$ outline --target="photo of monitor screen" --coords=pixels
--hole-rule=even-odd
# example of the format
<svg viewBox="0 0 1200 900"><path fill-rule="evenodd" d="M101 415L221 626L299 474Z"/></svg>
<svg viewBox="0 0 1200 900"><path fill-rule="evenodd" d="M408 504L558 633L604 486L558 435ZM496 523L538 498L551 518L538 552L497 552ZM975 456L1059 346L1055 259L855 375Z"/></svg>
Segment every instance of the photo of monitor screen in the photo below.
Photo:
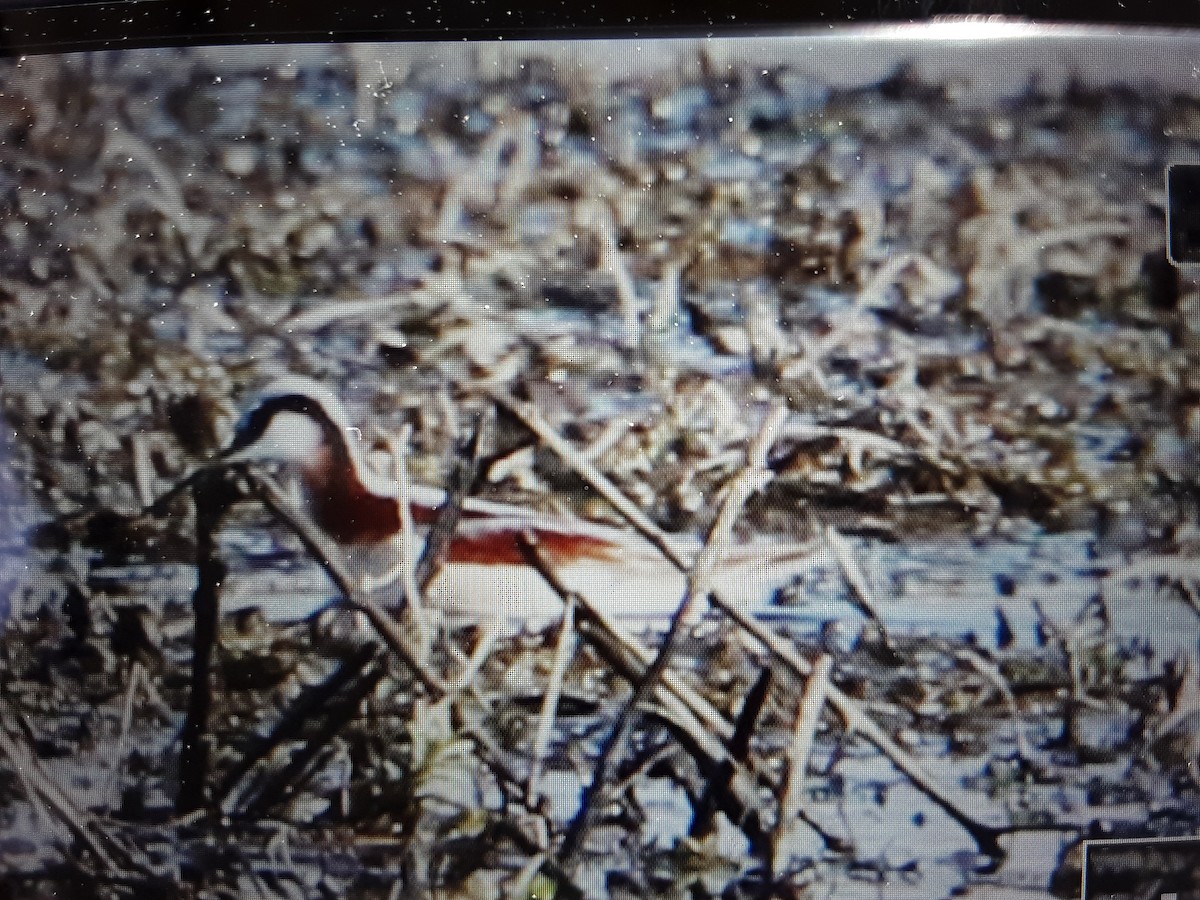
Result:
<svg viewBox="0 0 1200 900"><path fill-rule="evenodd" d="M1200 811L1200 295L1194 222L1200 214L1200 110L1190 33L966 23L754 36L175 47L18 55L0 60L0 875L5 897L90 896L614 897L1080 897L1087 867L1090 897L1192 896Z"/></svg>

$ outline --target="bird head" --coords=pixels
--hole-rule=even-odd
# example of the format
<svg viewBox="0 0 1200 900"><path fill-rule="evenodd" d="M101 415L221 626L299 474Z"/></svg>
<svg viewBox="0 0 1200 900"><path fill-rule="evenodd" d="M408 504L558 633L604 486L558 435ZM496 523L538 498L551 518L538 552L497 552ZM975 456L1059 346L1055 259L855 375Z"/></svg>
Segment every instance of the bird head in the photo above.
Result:
<svg viewBox="0 0 1200 900"><path fill-rule="evenodd" d="M247 461L291 463L305 466L317 464L326 453L332 452L335 457L348 456L346 434L349 424L336 395L321 384L310 379L291 377L275 381L259 394L237 426L232 443L220 454L224 462L243 462Z"/></svg>

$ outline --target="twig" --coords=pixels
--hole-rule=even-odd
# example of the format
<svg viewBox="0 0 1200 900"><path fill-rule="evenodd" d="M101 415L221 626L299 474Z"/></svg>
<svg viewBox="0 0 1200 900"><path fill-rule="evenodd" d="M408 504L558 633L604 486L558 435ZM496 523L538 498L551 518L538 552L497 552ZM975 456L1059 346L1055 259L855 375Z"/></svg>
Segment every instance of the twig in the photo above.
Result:
<svg viewBox="0 0 1200 900"><path fill-rule="evenodd" d="M678 569L685 572L691 568L691 562L685 559L662 532L635 503L625 496L591 460L560 435L541 415L533 403L517 400L498 388L489 390L489 396L519 419L554 453L613 506L615 510Z"/></svg>
<svg viewBox="0 0 1200 900"><path fill-rule="evenodd" d="M7 730L4 724L15 720L10 709L0 700L0 754L8 758L18 779L22 783L31 802L37 807L52 814L53 818L66 826L88 849L104 872L111 876L128 876L132 863L127 853L114 838L103 831L98 821L77 806L49 774L45 771L37 757L26 746ZM114 855L119 855L125 859L125 864L118 863Z"/></svg>
<svg viewBox="0 0 1200 900"><path fill-rule="evenodd" d="M528 861L511 880L510 885L504 896L513 900L537 900L537 895L533 894L531 890L533 880L543 868L549 857L547 851L540 851L532 855Z"/></svg>
<svg viewBox="0 0 1200 900"><path fill-rule="evenodd" d="M141 433L135 433L130 438L131 459L133 468L135 486L140 500L143 506L149 506L153 501L153 488L154 472L146 436Z"/></svg>
<svg viewBox="0 0 1200 900"><path fill-rule="evenodd" d="M449 694L449 687L438 677L419 664L413 651L386 611L357 592L351 580L336 560L336 552L302 513L291 510L281 490L269 478L251 472L247 477L252 495L258 498L272 514L294 531L312 557L323 567L342 595L346 606L362 613L388 647L410 670L435 701ZM513 786L527 808L537 812L524 795L522 782L504 763L500 752L487 735L469 726L462 726L462 735L476 744L485 763L501 781Z"/></svg>
<svg viewBox="0 0 1200 900"><path fill-rule="evenodd" d="M386 674L386 665L376 664L348 683L343 696L338 697L324 710L325 720L303 746L297 750L285 766L267 780L254 797L244 808L244 815L253 821L276 805L290 799L295 792L295 783L305 773L318 753L357 715L363 700L371 693Z"/></svg>
<svg viewBox="0 0 1200 900"><path fill-rule="evenodd" d="M630 635L616 622L604 613L586 596L572 591L564 585L549 562L528 536L521 536L517 541L528 563L535 568L565 603L570 602L577 607L577 632L599 650L623 676L631 671L641 671L653 662L655 653ZM703 723L703 727L725 742L732 739L733 729L723 715L698 693L670 671L665 671L660 685L684 704L695 718Z"/></svg>
<svg viewBox="0 0 1200 900"><path fill-rule="evenodd" d="M599 268L608 271L613 279L624 328L623 338L627 346L636 346L640 325L639 316L644 303L638 295L631 274L618 245L615 209L603 201L591 204L589 211L593 214L591 226L601 243Z"/></svg>
<svg viewBox="0 0 1200 900"><path fill-rule="evenodd" d="M782 872L790 854L788 838L792 832L792 823L800 817L805 775L820 714L826 704L833 661L829 654L822 654L814 663L803 692L795 721L780 798L780 810L773 841L771 867L776 876Z"/></svg>
<svg viewBox="0 0 1200 900"><path fill-rule="evenodd" d="M751 744L757 722L768 697L773 678L770 668L764 668L746 697L736 721L733 734L728 743L730 757L738 762L745 764L750 754ZM719 792L727 790L729 780L733 773L729 762L723 760L715 773L706 782L704 792L696 805L689 833L692 837L701 838L711 833L714 815L717 810L716 798Z"/></svg>
<svg viewBox="0 0 1200 900"><path fill-rule="evenodd" d="M671 740L660 740L657 744L641 748L638 756L630 760L629 768L622 778L613 784L611 794L615 797L629 796L635 805L639 807L636 812L644 814L632 793L634 787L653 770L675 757L680 756L683 749Z"/></svg>
<svg viewBox="0 0 1200 900"><path fill-rule="evenodd" d="M418 585L422 591L426 591L444 564L461 518L465 498L473 493L479 482L482 458L481 453L489 421L481 416L476 422L468 442L454 454L451 472L446 487L445 500L438 509L436 518L427 536L422 555L416 566L415 577Z"/></svg>
<svg viewBox="0 0 1200 900"><path fill-rule="evenodd" d="M348 607L362 613L387 646L405 665L434 697L442 697L446 691L445 685L419 662L417 655L386 611L356 590L352 579L337 560L338 553L302 513L291 509L281 490L267 477L257 473L250 473L247 477L252 494L275 516L297 535L307 551L327 573L344 599Z"/></svg>
<svg viewBox="0 0 1200 900"><path fill-rule="evenodd" d="M233 811L232 796L239 783L259 761L265 758L277 747L287 741L296 739L312 719L324 711L369 666L378 660L382 652L378 644L370 643L362 646L350 657L342 661L335 672L324 681L305 690L269 734L255 741L244 752L240 761L226 775L220 787L214 794L218 807L227 814Z"/></svg>
<svg viewBox="0 0 1200 900"><path fill-rule="evenodd" d="M539 782L549 742L566 669L573 657L578 643L574 620L575 603L573 597L568 596L563 611L552 669L547 684L532 750L532 758L527 791L530 800L536 804L540 789Z"/></svg>
<svg viewBox="0 0 1200 900"><path fill-rule="evenodd" d="M417 582L412 550L416 545L416 533L411 510L411 483L408 475L407 458L411 427L406 425L400 437L398 446L393 448L396 481L399 487L399 506L401 526L401 578L407 601L407 611L416 630L419 658L423 660L428 657L430 637L429 623L424 606L423 594Z"/></svg>
<svg viewBox="0 0 1200 900"><path fill-rule="evenodd" d="M128 682L123 703L118 737L112 754L113 768L108 801L110 807L116 807L126 762L125 757L134 714L134 701L140 686L144 680L145 668L141 662L135 659L129 669Z"/></svg>
<svg viewBox="0 0 1200 900"><path fill-rule="evenodd" d="M555 897L564 900L581 900L585 895L572 881L566 872L561 869L549 853L512 821L506 820L495 820L491 826L498 836L507 837L519 850L540 862L540 870L556 883L557 891ZM520 900L532 900L526 893L519 893Z"/></svg>
<svg viewBox="0 0 1200 900"><path fill-rule="evenodd" d="M474 493L479 483L481 470L481 453L487 421L482 417L477 418L468 440L456 448L452 458L451 472L447 482L444 499L437 509L435 519L427 535L422 553L414 568L414 577L421 594L427 591L445 563L461 518L466 498ZM499 630L493 627L486 631L479 639L462 672L448 689L457 694L467 689L486 660L486 656L499 635Z"/></svg>
<svg viewBox="0 0 1200 900"><path fill-rule="evenodd" d="M663 674L669 667L685 623L690 622L697 599L708 597L710 583L731 536L733 527L749 497L764 484L769 475L763 468L777 427L787 415L787 408L779 405L768 414L748 452L746 468L735 477L729 485L716 520L688 576L683 599L673 615L655 658L635 685L634 691L618 715L607 740L600 751L592 779L584 793L579 810L569 826L559 853L560 864L568 873L573 870L585 836L603 804L613 772L623 756L632 732L636 710L653 695Z"/></svg>
<svg viewBox="0 0 1200 900"><path fill-rule="evenodd" d="M331 299L316 303L311 302L305 309L285 319L281 324L289 332L314 333L346 319L365 318L380 320L393 308L434 307L442 302L436 300L441 283L432 279L429 284L413 289L403 290L377 298L359 299Z"/></svg>
<svg viewBox="0 0 1200 900"><path fill-rule="evenodd" d="M217 466L204 466L192 472L163 493L145 508L144 513L154 517L161 517L169 512L169 507L179 496L192 491L197 484L210 477L215 467L225 471L227 467L224 463Z"/></svg>
<svg viewBox="0 0 1200 900"><path fill-rule="evenodd" d="M1004 829L982 823L966 812L972 801L940 785L919 763L900 747L849 697L831 685L828 700L849 729L858 733L871 743L935 803L971 834L981 852L998 859L1005 855L996 838ZM551 450L602 496L647 540L659 549L668 560L680 570L687 571L688 566L660 529L601 472L555 431L542 417L535 406L494 390L490 393L495 401L511 411ZM714 592L709 599L711 604L722 611L754 638L799 678L806 678L812 669L794 648L736 605L726 602Z"/></svg>
<svg viewBox="0 0 1200 900"><path fill-rule="evenodd" d="M753 774L730 754L724 742L732 742L734 729L709 703L667 671L658 685L656 695L660 708L657 714L669 727L704 772L713 777L721 766L726 777L716 781L716 800L730 821L744 830L751 841L758 845L762 835L757 825L763 818L759 809L759 795ZM578 606L578 635L593 647L618 675L633 686L642 681L656 654L631 638L599 612L585 596L569 592L532 541L520 541L529 562L564 600L569 598Z"/></svg>
<svg viewBox="0 0 1200 900"><path fill-rule="evenodd" d="M1095 625L1087 620L1077 621L1068 629L1048 615L1040 602L1034 601L1033 608L1038 617L1039 624L1050 640L1057 644L1067 661L1071 684L1071 701L1077 705L1088 705L1098 709L1106 709L1103 702L1088 695L1084 682L1085 677L1084 666L1081 656L1086 648L1083 642L1089 637L1095 637L1088 632Z"/></svg>
<svg viewBox="0 0 1200 900"><path fill-rule="evenodd" d="M209 233L204 216L191 211L185 199L181 184L173 167L165 163L160 153L152 148L127 128L118 126L107 132L103 152L106 159L125 157L124 165L138 158L153 179L153 190L149 194L157 197L156 208L172 221L190 258L194 259L201 255L204 241Z"/></svg>
<svg viewBox="0 0 1200 900"><path fill-rule="evenodd" d="M192 492L196 513L196 534L197 583L192 600L194 615L193 657L188 707L184 724L180 734L180 784L176 802L176 813L186 813L200 808L204 801L204 786L209 766L208 722L212 701L210 674L212 659L217 640L219 620L220 587L226 575L226 567L219 557L215 537L216 530L225 514L241 493L227 470L208 469L192 483Z"/></svg>
<svg viewBox="0 0 1200 900"><path fill-rule="evenodd" d="M898 745L853 699L831 684L828 688L828 702L842 720L847 730L858 734L873 745L921 791L969 833L982 853L998 859L1005 855L996 838L1006 829L981 822L965 810L974 804L971 799L938 783L919 762ZM805 678L813 671L811 665L788 643L734 605L728 604L714 596L711 600L798 677Z"/></svg>
<svg viewBox="0 0 1200 900"><path fill-rule="evenodd" d="M824 539L837 560L843 576L856 606L879 627L886 642L888 633L878 612L873 590L847 541L834 526L829 526L824 529Z"/></svg>
<svg viewBox="0 0 1200 900"><path fill-rule="evenodd" d="M1033 753L1025 733L1025 721L1014 693L999 665L982 653L969 647L958 648L956 654L967 661L977 672L989 680L1002 697L1013 721L1017 751L1021 758L1027 760L1032 759Z"/></svg>
<svg viewBox="0 0 1200 900"><path fill-rule="evenodd" d="M491 651L502 632L502 625L497 622L489 622L481 626L477 631L475 645L462 671L448 687L450 694L456 698L459 694L468 689L486 662Z"/></svg>
<svg viewBox="0 0 1200 900"><path fill-rule="evenodd" d="M702 726L675 697L666 694L666 701L654 714L665 724L682 747L696 762L707 783L713 787L714 800L729 822L742 831L756 852L762 853L768 846L769 837L763 824L766 820L761 807L760 786L751 773L729 755L723 744L704 730Z"/></svg>
<svg viewBox="0 0 1200 900"><path fill-rule="evenodd" d="M241 762L226 777L216 796L228 812L229 796L252 767L282 743L295 737L306 723L351 682L370 667L373 672L380 662L378 646L368 645L346 661L324 682L310 689L297 700L268 736L259 741L243 755ZM482 424L477 424L463 453L457 455L447 494L413 573L418 589L424 591L436 575L461 515L463 498L477 478ZM298 535L309 551L325 569L351 606L356 606L371 618L353 589L349 575L341 571L331 548L326 547L315 528L283 504L281 492L265 479L255 486L264 489L260 501ZM391 634L394 639L388 646L394 651L407 645L389 621L379 621L385 628L380 635ZM436 697L442 697L442 688L431 681L423 685ZM419 679L424 669L414 669ZM402 649L397 655L405 658Z"/></svg>

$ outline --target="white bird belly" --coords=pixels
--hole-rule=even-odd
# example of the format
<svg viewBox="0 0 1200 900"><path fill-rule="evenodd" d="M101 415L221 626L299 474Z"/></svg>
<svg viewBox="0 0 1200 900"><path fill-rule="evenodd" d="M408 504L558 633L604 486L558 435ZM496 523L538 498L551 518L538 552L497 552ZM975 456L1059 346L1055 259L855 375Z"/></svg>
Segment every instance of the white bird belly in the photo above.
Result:
<svg viewBox="0 0 1200 900"><path fill-rule="evenodd" d="M426 601L454 615L493 621L522 621L532 624L548 622L562 616L563 600L537 571L525 565L455 563L440 572L426 591ZM604 613L619 616L640 616L654 618L669 616L679 605L685 589L685 577L665 564L658 573L623 571L618 563L589 561L562 566L557 573L565 586L594 604Z"/></svg>

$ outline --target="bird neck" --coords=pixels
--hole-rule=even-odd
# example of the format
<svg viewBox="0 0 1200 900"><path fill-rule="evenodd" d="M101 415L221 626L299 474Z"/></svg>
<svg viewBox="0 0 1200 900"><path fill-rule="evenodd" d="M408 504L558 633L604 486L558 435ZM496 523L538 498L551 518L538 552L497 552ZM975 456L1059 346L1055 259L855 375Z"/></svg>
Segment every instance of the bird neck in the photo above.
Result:
<svg viewBox="0 0 1200 900"><path fill-rule="evenodd" d="M395 497L377 494L364 483L355 462L343 447L341 454L333 447L322 447L313 462L302 467L302 475L305 489L317 524L333 539L344 544L362 544L377 543L394 538L400 531L401 524L399 502Z"/></svg>

